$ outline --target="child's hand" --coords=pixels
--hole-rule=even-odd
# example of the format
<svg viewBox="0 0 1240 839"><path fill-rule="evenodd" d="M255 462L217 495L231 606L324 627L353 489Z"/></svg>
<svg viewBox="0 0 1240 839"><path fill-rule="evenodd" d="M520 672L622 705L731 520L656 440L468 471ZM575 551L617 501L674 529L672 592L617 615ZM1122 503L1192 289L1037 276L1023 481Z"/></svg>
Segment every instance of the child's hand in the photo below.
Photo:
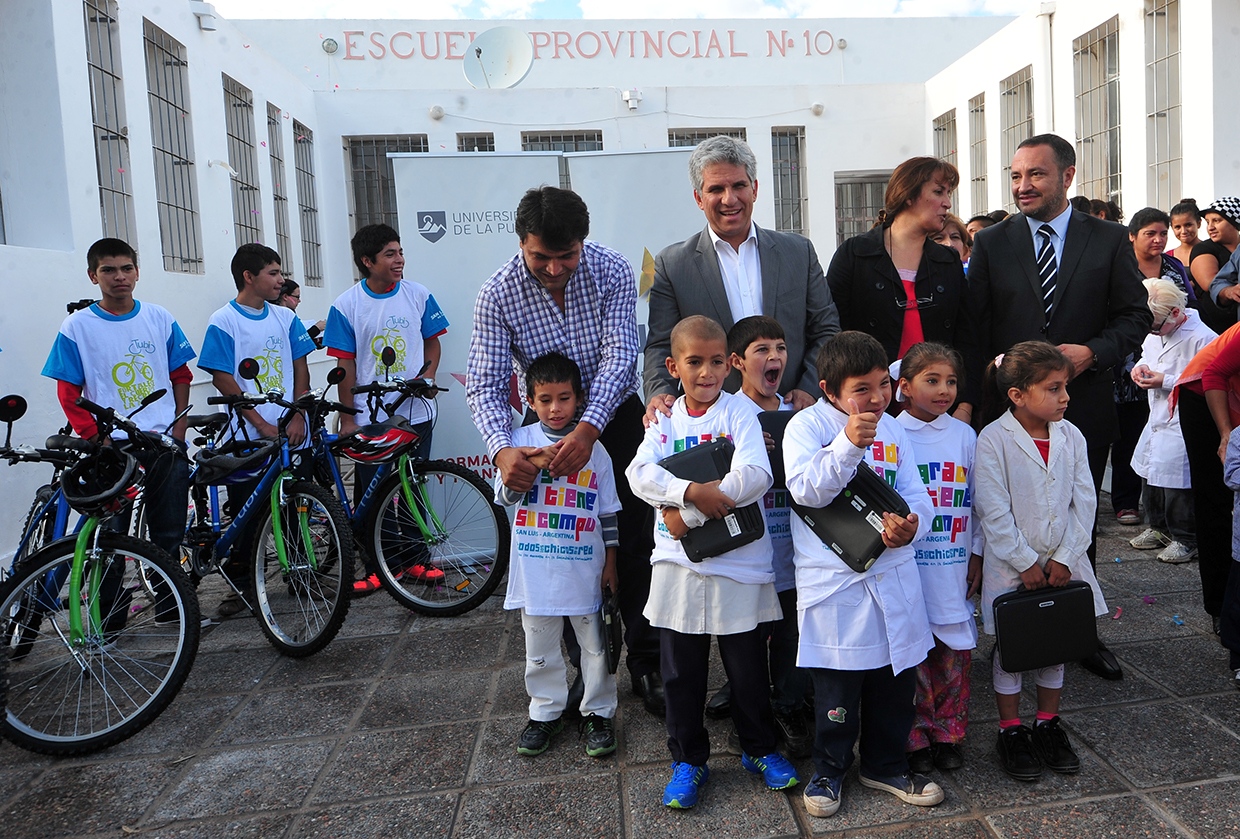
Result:
<svg viewBox="0 0 1240 839"><path fill-rule="evenodd" d="M768 454L773 451L775 447L775 443L773 438L769 432L763 431L764 440Z"/></svg>
<svg viewBox="0 0 1240 839"><path fill-rule="evenodd" d="M714 481L707 483L691 483L684 493L684 500L691 503L700 511L709 518L719 519L727 515L737 506L735 501L718 489L720 481Z"/></svg>
<svg viewBox="0 0 1240 839"><path fill-rule="evenodd" d="M690 528L685 525L679 508L673 507L669 507L662 510L663 521L673 539L678 540L688 533Z"/></svg>
<svg viewBox="0 0 1240 839"><path fill-rule="evenodd" d="M972 598L978 591L981 585L983 564L983 558L976 554L972 554L969 561L966 579L968 587L966 594L966 598Z"/></svg>
<svg viewBox="0 0 1240 839"><path fill-rule="evenodd" d="M850 398L848 402L850 414L845 430L848 439L856 446L860 448L867 448L875 441L879 418L877 414L870 412L861 412L856 401Z"/></svg>
<svg viewBox="0 0 1240 839"><path fill-rule="evenodd" d="M617 594L619 589L618 582L618 576L616 564L616 548L608 548L606 552L606 558L601 577L601 588L604 590L609 590L613 595Z"/></svg>
<svg viewBox="0 0 1240 839"><path fill-rule="evenodd" d="M537 449L526 458L530 463L540 470L549 468L550 464L558 450L561 442L558 441L551 445Z"/></svg>
<svg viewBox="0 0 1240 839"><path fill-rule="evenodd" d="M1048 585L1055 587L1061 587L1066 585L1071 579L1071 573L1068 567L1052 559L1047 562L1045 570Z"/></svg>
<svg viewBox="0 0 1240 839"><path fill-rule="evenodd" d="M912 513L906 518L888 512L883 514L884 531L882 539L885 545L890 548L898 548L910 544L916 536L918 518L916 514Z"/></svg>
<svg viewBox="0 0 1240 839"><path fill-rule="evenodd" d="M1134 382L1140 387L1144 389L1162 388L1165 378L1164 374L1154 372L1146 364L1140 364L1133 368L1131 376Z"/></svg>
<svg viewBox="0 0 1240 839"><path fill-rule="evenodd" d="M1047 582L1046 577L1042 569L1035 563L1019 575L1022 582L1028 590L1035 590L1046 586Z"/></svg>

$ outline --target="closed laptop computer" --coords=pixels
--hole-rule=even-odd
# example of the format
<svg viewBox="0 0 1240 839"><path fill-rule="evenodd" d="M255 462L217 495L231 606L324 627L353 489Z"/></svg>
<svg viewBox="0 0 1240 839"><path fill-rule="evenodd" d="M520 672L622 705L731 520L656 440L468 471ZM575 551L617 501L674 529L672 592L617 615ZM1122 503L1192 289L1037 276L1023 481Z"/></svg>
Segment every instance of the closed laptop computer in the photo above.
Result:
<svg viewBox="0 0 1240 839"><path fill-rule="evenodd" d="M760 538L765 529L765 522L759 505L755 503L737 509L720 519L710 519L699 527L693 528L678 541L690 560L696 562L736 549ZM730 471L734 446L728 438L721 437L706 443L690 448L662 459L657 464L677 477L697 483L707 483L721 479Z"/></svg>
<svg viewBox="0 0 1240 839"><path fill-rule="evenodd" d="M862 461L853 479L826 507L812 508L792 502L793 511L814 531L815 535L849 567L860 573L868 571L886 547L882 540L884 530L883 514L888 512L907 517L910 509L898 492Z"/></svg>

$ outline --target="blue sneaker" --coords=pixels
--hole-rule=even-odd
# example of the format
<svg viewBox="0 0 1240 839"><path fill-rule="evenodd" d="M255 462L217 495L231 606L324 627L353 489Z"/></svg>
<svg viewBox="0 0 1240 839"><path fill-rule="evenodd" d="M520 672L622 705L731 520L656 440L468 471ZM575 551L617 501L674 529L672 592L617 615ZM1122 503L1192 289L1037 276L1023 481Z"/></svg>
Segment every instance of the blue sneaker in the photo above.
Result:
<svg viewBox="0 0 1240 839"><path fill-rule="evenodd" d="M682 762L672 762L672 777L665 788L663 800L664 805L671 808L680 809L692 808L697 802L700 786L705 783L709 776L709 771L706 765L696 766Z"/></svg>
<svg viewBox="0 0 1240 839"><path fill-rule="evenodd" d="M834 815L840 807L841 799L842 778L836 778L819 775L815 775L805 788L803 794L803 799L807 812L812 816L822 818Z"/></svg>
<svg viewBox="0 0 1240 839"><path fill-rule="evenodd" d="M794 787L799 781L794 766L781 754L777 752L765 756L756 758L743 753L741 761L744 769L754 774L762 774L766 785L773 790L784 790Z"/></svg>

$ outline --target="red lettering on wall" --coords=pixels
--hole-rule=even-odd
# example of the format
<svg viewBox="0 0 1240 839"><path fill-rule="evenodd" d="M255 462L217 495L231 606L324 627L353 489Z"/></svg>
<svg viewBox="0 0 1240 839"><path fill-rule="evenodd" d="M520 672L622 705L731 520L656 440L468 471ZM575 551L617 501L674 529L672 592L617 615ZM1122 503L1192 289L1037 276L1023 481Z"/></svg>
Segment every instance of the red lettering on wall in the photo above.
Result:
<svg viewBox="0 0 1240 839"><path fill-rule="evenodd" d="M454 53L454 50L458 48L457 40L466 38L466 33L462 31L444 32L446 51L445 58L451 60L460 60L464 58L464 52ZM465 43L458 46L463 50Z"/></svg>
<svg viewBox="0 0 1240 839"><path fill-rule="evenodd" d="M608 47L612 56L616 57L618 49L623 39L623 32L618 33L616 42L613 44L609 31L604 31L603 34L607 42ZM581 51L580 43L577 50Z"/></svg>
<svg viewBox="0 0 1240 839"><path fill-rule="evenodd" d="M724 55L716 31L711 29L709 41L705 53L705 57L710 57L711 50L713 49L719 54L716 56L723 59Z"/></svg>
<svg viewBox="0 0 1240 839"><path fill-rule="evenodd" d="M534 51L534 55L536 60L540 58L539 49L549 47L551 43L551 37L549 33L545 32L531 32L530 35Z"/></svg>
<svg viewBox="0 0 1240 839"><path fill-rule="evenodd" d="M346 51L345 60L364 60L364 54L352 54L357 45L353 43L353 37L364 35L364 31L345 31L343 34L345 41Z"/></svg>
<svg viewBox="0 0 1240 839"><path fill-rule="evenodd" d="M814 45L815 49L819 55L827 55L834 49L834 39L830 32L826 31L818 31L814 37ZM820 39L825 35L828 40L828 44L825 50L821 47Z"/></svg>
<svg viewBox="0 0 1240 839"><path fill-rule="evenodd" d="M778 49L782 57L786 56L787 42L787 31L783 29L778 37L773 31L767 30L768 40L768 58L774 55L773 49Z"/></svg>
<svg viewBox="0 0 1240 839"><path fill-rule="evenodd" d="M649 58L653 47L657 56L661 58L663 55L663 31L659 29L657 44L651 37L649 31L643 30L644 44L644 58Z"/></svg>
<svg viewBox="0 0 1240 839"><path fill-rule="evenodd" d="M746 52L741 52L737 51L734 42L735 30L728 30L729 48L729 55L733 57L747 57L748 53Z"/></svg>
<svg viewBox="0 0 1240 839"><path fill-rule="evenodd" d="M425 32L418 32L419 40L422 56L427 59L438 59L440 56L439 32L433 33L434 39L435 52L432 56L427 49L425 42Z"/></svg>
<svg viewBox="0 0 1240 839"><path fill-rule="evenodd" d="M416 51L412 45L412 41L413 37L411 33L407 32L399 32L392 35L389 44L389 49L394 57L401 59L408 59L413 57ZM402 36L410 40L411 45L408 53L402 53L397 50L395 46L395 40Z"/></svg>
<svg viewBox="0 0 1240 839"><path fill-rule="evenodd" d="M686 46L683 52L677 52L672 45L672 39L678 35L683 37L687 40L689 36L687 32L681 31L675 31L668 35L667 44L667 49L669 53L675 57L681 58L688 57L690 51L690 47Z"/></svg>
<svg viewBox="0 0 1240 839"><path fill-rule="evenodd" d="M554 51L553 58L559 58L562 48L569 58L575 58L571 50L572 37L570 33L562 31L553 31L552 33L554 40Z"/></svg>
<svg viewBox="0 0 1240 839"><path fill-rule="evenodd" d="M381 51L377 55L372 47L368 54L375 59L382 59L386 54L387 50L382 42L383 34L377 31L371 33L370 38L371 43Z"/></svg>
<svg viewBox="0 0 1240 839"><path fill-rule="evenodd" d="M701 58L702 56L700 46L700 36L701 32L698 30L693 30L694 54L693 58Z"/></svg>
<svg viewBox="0 0 1240 839"><path fill-rule="evenodd" d="M596 57L600 52L602 48L602 43L597 33L590 31L586 31L579 34L575 42L576 47L579 57L588 59ZM594 49L592 53L587 53L582 44L582 39L588 36L594 39Z"/></svg>
<svg viewBox="0 0 1240 839"><path fill-rule="evenodd" d="M631 58L635 57L635 41L636 31L629 31L630 47L630 56Z"/></svg>

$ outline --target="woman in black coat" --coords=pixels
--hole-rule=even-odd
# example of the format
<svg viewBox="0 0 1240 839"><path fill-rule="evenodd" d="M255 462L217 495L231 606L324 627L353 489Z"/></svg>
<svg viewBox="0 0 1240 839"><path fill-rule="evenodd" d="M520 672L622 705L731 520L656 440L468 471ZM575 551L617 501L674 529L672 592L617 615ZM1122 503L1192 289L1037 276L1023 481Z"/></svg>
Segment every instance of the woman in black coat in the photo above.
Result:
<svg viewBox="0 0 1240 839"><path fill-rule="evenodd" d="M980 370L984 366L978 363L976 335L966 280L959 255L953 249L933 243L927 237L942 230L959 177L954 165L935 158L917 157L899 164L889 181L878 223L871 231L849 239L835 251L826 277L839 314L841 329L864 331L882 342L890 363L902 357L909 346L922 340L942 343L957 349L964 358L967 370ZM960 382L959 403L952 416L970 423L973 406L977 403L980 383L973 379Z"/></svg>

